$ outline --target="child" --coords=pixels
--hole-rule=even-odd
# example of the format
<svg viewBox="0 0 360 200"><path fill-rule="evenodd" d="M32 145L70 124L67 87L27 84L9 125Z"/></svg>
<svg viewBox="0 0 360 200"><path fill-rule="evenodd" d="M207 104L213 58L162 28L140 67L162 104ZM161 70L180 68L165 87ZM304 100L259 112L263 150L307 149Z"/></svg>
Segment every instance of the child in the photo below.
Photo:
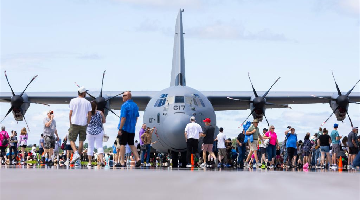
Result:
<svg viewBox="0 0 360 200"><path fill-rule="evenodd" d="M117 151L115 158L116 158L115 161L116 162L115 167L120 167L120 136L117 136L115 143L116 141L116 153Z"/></svg>

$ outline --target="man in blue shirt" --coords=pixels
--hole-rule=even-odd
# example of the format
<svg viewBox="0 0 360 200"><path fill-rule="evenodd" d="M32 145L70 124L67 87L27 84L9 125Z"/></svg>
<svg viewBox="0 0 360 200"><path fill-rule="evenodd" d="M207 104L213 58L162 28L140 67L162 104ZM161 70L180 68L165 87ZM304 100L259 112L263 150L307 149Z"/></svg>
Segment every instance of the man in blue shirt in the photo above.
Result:
<svg viewBox="0 0 360 200"><path fill-rule="evenodd" d="M135 146L134 147L135 128L139 114L139 109L136 103L134 103L131 99L131 92L128 91L123 94L123 104L121 107L121 112L120 121L118 127L118 134L120 137L120 154L121 158L120 163L121 167L125 167L124 157L125 155L125 145L129 145L134 156L135 156L136 164L135 166L138 167L140 166L141 162Z"/></svg>
<svg viewBox="0 0 360 200"><path fill-rule="evenodd" d="M337 168L337 164L336 159L337 159L337 155L339 155L340 151L340 139L342 138L339 134L337 130L338 128L338 124L334 124L334 129L331 133L332 147L332 154L333 152L332 160L332 168Z"/></svg>
<svg viewBox="0 0 360 200"><path fill-rule="evenodd" d="M288 157L288 166L291 168L293 164L293 159L297 146L297 136L295 132L295 129L290 126L286 127L289 128L285 133L287 140L286 145Z"/></svg>

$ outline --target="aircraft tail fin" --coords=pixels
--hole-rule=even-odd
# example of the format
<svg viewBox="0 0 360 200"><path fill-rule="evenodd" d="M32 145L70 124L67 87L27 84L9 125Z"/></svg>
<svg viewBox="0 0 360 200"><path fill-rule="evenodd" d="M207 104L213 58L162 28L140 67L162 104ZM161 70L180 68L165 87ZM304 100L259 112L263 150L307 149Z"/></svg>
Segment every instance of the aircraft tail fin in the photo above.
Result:
<svg viewBox="0 0 360 200"><path fill-rule="evenodd" d="M182 17L182 13L185 10L181 9L180 10L176 20L175 31L174 42L173 55L172 66L171 81L170 86L186 86L185 75L185 68L184 47L184 40L183 36L184 32L183 33Z"/></svg>

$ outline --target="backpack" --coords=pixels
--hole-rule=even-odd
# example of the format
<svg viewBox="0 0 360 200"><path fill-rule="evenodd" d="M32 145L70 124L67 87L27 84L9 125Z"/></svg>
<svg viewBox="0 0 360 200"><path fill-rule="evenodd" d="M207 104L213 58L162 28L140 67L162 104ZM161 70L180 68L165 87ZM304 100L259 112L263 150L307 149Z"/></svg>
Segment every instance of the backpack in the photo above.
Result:
<svg viewBox="0 0 360 200"><path fill-rule="evenodd" d="M252 144L253 140L253 135L246 135L246 132L249 128L251 126L251 122L249 121L247 121L246 124L243 125L244 133L245 131L245 136L244 143L247 143L250 138L250 141Z"/></svg>
<svg viewBox="0 0 360 200"><path fill-rule="evenodd" d="M9 141L6 139L5 135L5 131L3 132L1 132L1 136L2 140L1 143L3 147L7 146Z"/></svg>

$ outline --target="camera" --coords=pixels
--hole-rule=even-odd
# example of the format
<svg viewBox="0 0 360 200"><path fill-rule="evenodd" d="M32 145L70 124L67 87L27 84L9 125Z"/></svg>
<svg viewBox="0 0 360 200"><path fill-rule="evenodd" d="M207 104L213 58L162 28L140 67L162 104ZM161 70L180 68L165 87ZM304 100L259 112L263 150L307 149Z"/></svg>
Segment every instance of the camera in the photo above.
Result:
<svg viewBox="0 0 360 200"><path fill-rule="evenodd" d="M287 126L288 129L291 129L291 126Z"/></svg>

